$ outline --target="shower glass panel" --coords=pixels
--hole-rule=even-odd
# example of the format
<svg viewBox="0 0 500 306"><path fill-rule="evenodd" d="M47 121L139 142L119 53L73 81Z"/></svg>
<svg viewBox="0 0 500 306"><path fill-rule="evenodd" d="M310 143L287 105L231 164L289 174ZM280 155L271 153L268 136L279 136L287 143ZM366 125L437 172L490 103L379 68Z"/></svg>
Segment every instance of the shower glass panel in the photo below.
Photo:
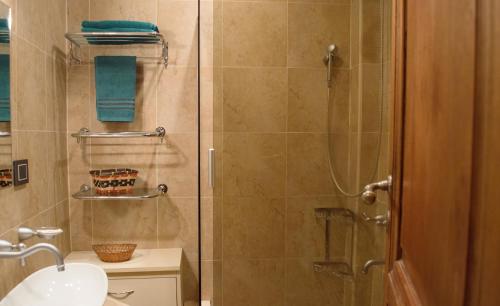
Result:
<svg viewBox="0 0 500 306"><path fill-rule="evenodd" d="M375 204L366 206L359 196L366 184L385 179L390 173L390 117L392 89L390 85L392 0L276 1L251 1L225 0L200 2L201 28L201 145L202 299L209 300L216 306L267 305L307 306L322 305L377 306L383 304L383 266L388 196L380 191ZM210 148L216 150L211 163L208 153Z"/></svg>

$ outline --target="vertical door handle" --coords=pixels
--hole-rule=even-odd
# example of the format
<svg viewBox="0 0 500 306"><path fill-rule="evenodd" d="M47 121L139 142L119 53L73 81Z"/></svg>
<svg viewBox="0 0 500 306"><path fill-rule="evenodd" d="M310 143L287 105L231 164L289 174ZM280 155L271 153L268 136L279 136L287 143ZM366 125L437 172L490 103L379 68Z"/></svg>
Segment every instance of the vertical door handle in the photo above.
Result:
<svg viewBox="0 0 500 306"><path fill-rule="evenodd" d="M215 186L215 150L214 148L210 148L209 150L208 148L208 185L211 187L209 188L214 188Z"/></svg>

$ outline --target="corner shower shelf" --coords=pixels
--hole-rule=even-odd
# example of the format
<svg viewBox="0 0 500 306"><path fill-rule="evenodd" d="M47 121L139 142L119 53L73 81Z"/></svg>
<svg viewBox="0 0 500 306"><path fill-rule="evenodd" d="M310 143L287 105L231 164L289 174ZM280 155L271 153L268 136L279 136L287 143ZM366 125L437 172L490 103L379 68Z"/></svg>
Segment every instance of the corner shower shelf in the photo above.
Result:
<svg viewBox="0 0 500 306"><path fill-rule="evenodd" d="M165 128L161 127L157 127L154 132L142 131L136 131L114 132L92 132L87 128L83 128L79 130L79 132L71 134L72 137L77 138L77 142L80 143L82 139L87 138L131 138L154 137L160 137L162 142L166 133Z"/></svg>
<svg viewBox="0 0 500 306"><path fill-rule="evenodd" d="M132 193L127 194L111 195L104 195L96 193L95 189L94 189L87 185L82 185L77 193L73 194L72 197L79 200L145 200L155 198L166 194L168 190L168 186L164 184L160 184L157 188L139 188L135 189Z"/></svg>
<svg viewBox="0 0 500 306"><path fill-rule="evenodd" d="M333 207L321 207L317 208L314 208L316 218L325 220L325 226L324 239L325 243L324 248L325 256L323 261L315 261L313 264L313 268L316 273L328 273L340 278L343 279L352 281L354 276L353 268L353 256L352 258L353 239L355 216L354 212L347 208ZM348 258L337 259L333 260L330 253L331 223L334 219L339 217L350 221L351 227L351 233L350 250Z"/></svg>
<svg viewBox="0 0 500 306"><path fill-rule="evenodd" d="M160 45L162 49L161 56L159 57L145 57L137 56L139 60L152 61L156 63L163 63L166 67L168 63L168 43L164 38L162 34L157 32L79 32L75 33L66 33L65 36L70 42L70 58L72 63L83 64L80 53L80 48L83 46L96 47L105 46L110 47L118 47L126 45L132 45L151 46Z"/></svg>

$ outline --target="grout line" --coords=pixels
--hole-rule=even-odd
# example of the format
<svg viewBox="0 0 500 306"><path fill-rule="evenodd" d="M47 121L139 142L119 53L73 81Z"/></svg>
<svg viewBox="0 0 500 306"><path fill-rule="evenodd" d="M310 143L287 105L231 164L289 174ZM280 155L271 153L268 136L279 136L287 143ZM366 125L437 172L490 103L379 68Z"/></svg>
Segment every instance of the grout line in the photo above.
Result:
<svg viewBox="0 0 500 306"><path fill-rule="evenodd" d="M63 202L67 200L67 199L61 201L57 204L52 205L33 215L22 221L18 223L14 226L1 233L0 232L0 237L1 237L7 234L9 231L16 230L20 227L34 220L44 214L48 212L52 209L54 209L55 210L58 205Z"/></svg>
<svg viewBox="0 0 500 306"><path fill-rule="evenodd" d="M68 197L71 197L70 172L70 164L69 145L69 123L69 91L70 69L67 60L65 61L66 75L66 82L65 86L66 90L66 129L65 133L66 149L66 157L67 165L66 169L67 179L67 189ZM72 201L68 198L68 223L69 234L68 232L69 240L69 252L72 252L73 248L72 221ZM66 7L65 11L66 23L66 32L69 28L69 11L68 0L66 0ZM66 51L65 53L67 58L68 52L68 43L65 39L66 45Z"/></svg>
<svg viewBox="0 0 500 306"><path fill-rule="evenodd" d="M228 264L225 263L224 256L224 208L225 204L224 201L225 197L224 190L224 158L223 156L225 144L224 137L225 139L224 124L224 52L224 1L221 2L220 15L221 20L220 29L221 33L220 34L221 38L220 45L221 59L220 76L218 81L220 82L220 90L219 97L222 101L219 101L220 105L220 127L221 125L220 140L221 150L219 159L221 164L220 183L221 185L220 206L219 210L221 222L221 243L220 247L221 271L221 295L220 300L221 306L223 306L224 302L224 266ZM215 24L215 18L214 20L214 26Z"/></svg>
<svg viewBox="0 0 500 306"><path fill-rule="evenodd" d="M286 7L285 25L286 27L286 73L286 97L285 120L285 131L288 132L289 128L289 124L288 120L289 116L289 93L290 89L289 78L290 71L289 44L290 46L289 37L289 14L290 0L287 0ZM285 259L288 253L287 247L288 231L287 223L288 221L288 200L285 196L284 202L285 205L284 210L285 213L283 222L284 230L283 252L283 256ZM288 133L284 133L285 143L285 154L284 158L285 166L284 180L285 186L284 194L288 196L288 166L289 162L288 157ZM287 260L283 259L283 278L284 276L282 304L287 305L286 301L287 291L289 286L288 281L288 271L286 261Z"/></svg>

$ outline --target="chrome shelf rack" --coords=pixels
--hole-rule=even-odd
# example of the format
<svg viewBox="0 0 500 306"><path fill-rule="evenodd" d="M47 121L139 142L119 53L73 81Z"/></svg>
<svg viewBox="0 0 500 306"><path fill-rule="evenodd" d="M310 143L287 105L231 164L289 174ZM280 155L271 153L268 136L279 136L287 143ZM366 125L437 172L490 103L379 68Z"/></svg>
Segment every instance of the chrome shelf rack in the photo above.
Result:
<svg viewBox="0 0 500 306"><path fill-rule="evenodd" d="M156 188L138 188L134 189L132 193L127 194L107 195L98 194L95 190L88 185L83 184L80 188L80 191L72 195L73 198L80 200L145 200L155 198L164 195L168 192L168 188L166 184L161 184Z"/></svg>
<svg viewBox="0 0 500 306"><path fill-rule="evenodd" d="M157 127L154 132L142 131L137 131L115 132L92 132L87 128L83 128L79 130L79 132L71 134L72 137L77 138L77 142L80 143L82 139L89 138L130 138L153 137L160 137L162 142L166 134L165 128L161 127Z"/></svg>
<svg viewBox="0 0 500 306"><path fill-rule="evenodd" d="M354 212L346 208L322 207L324 208L314 208L316 218L325 220L325 241L324 250L325 256L323 260L313 262L313 270L317 273L328 273L345 280L351 281L354 279L353 262L354 232L354 224L356 219ZM346 250L347 255L343 258L332 258L330 251L331 236L330 231L332 225L331 222L337 218L344 219L350 223L350 246L348 250Z"/></svg>
<svg viewBox="0 0 500 306"><path fill-rule="evenodd" d="M161 33L155 32L77 32L75 33L66 33L64 37L70 41L70 57L71 63L82 64L86 63L82 60L81 51L81 46L98 47L120 47L126 45L147 45L154 46L161 45L161 57L150 57L138 56L137 59L144 61L152 61L155 63L161 63L165 65L165 68L168 64L168 43Z"/></svg>

